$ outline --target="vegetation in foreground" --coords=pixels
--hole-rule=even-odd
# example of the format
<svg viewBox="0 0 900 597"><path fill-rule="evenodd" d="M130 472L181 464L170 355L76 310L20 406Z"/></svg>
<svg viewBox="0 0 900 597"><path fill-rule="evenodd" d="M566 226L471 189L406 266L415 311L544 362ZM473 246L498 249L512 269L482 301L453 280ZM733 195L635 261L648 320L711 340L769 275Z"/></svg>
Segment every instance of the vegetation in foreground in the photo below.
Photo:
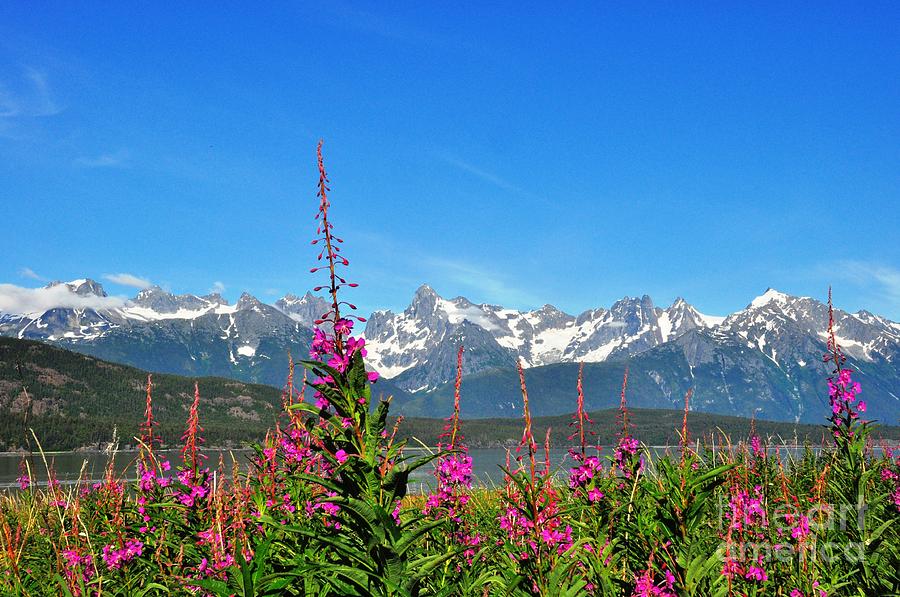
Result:
<svg viewBox="0 0 900 597"><path fill-rule="evenodd" d="M770 454L758 433L733 446L725 435L697 444L689 437L689 391L676 452L653 460L629 418L623 382L618 437L607 458L593 444L579 376L571 433L575 465L562 483L549 474L549 434L536 438L524 371L519 368L524 419L517 447L505 469L505 486L495 490L471 490L471 463L459 419L459 390L437 453L415 458L404 455L405 443L388 421L389 400L372 405L373 373L365 371L365 341L352 336L352 306L339 299L346 261L328 218L327 179L319 153L319 255L333 305L319 324L305 368L311 377L295 389L292 365L283 399L285 415L257 448L250 474L241 474L237 466L204 461L199 389L189 409L179 464L159 460L152 384L148 381L137 468L139 482L127 488L110 469L104 481L65 492L55 482L45 491L32 487L33 470L22 469L21 491L0 500L0 591L15 595L436 595L775 595L804 596L897 594L900 590L900 454L873 446L864 397L831 333L827 358L832 365L827 447L786 461ZM407 496L409 473L426 465L434 468L435 483L429 495ZM457 380L464 356L460 347Z"/></svg>

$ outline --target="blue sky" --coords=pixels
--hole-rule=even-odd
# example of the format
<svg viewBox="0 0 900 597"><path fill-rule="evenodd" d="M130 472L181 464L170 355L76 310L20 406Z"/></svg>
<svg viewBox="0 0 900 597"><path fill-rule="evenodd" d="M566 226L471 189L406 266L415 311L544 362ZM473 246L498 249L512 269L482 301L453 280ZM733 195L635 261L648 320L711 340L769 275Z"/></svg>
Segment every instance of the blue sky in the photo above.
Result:
<svg viewBox="0 0 900 597"><path fill-rule="evenodd" d="M721 315L741 308L768 287L823 298L832 283L838 307L871 310L900 320L900 45L898 4L760 3L741 8L727 2L678 8L669 3L568 4L557 11L540 4L326 3L269 8L207 3L138 9L122 4L10 2L0 6L0 200L5 221L0 236L0 282L36 287L40 280L129 274L182 293L221 288L233 300L245 289L266 300L312 287L316 139L324 136L336 228L346 239L360 309L405 307L418 284L428 282L442 294L528 309L548 302L571 312L608 304L625 295L650 294L659 305L682 295L704 312ZM106 280L110 293L132 295L136 289Z"/></svg>

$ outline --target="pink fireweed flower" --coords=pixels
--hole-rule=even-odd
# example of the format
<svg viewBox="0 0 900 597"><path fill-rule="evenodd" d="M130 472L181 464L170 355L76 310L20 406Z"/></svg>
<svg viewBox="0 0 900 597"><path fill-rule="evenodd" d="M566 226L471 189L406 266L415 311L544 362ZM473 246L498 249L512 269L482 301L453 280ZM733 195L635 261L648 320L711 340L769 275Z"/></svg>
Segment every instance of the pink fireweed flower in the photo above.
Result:
<svg viewBox="0 0 900 597"><path fill-rule="evenodd" d="M754 496L745 490L734 488L729 503L731 524L730 528L737 531L749 530L755 528L768 528L768 521L765 508L763 504L762 486L754 486Z"/></svg>
<svg viewBox="0 0 900 597"><path fill-rule="evenodd" d="M337 320L334 324L334 330L336 334L340 334L345 335L351 333L353 326L353 322L350 320L341 318ZM348 349L349 347L349 341L348 343Z"/></svg>
<svg viewBox="0 0 900 597"><path fill-rule="evenodd" d="M764 452L761 445L761 441L759 435L753 434L750 439L750 443L752 452L754 456L758 458L763 456Z"/></svg>
<svg viewBox="0 0 900 597"><path fill-rule="evenodd" d="M745 579L753 580L759 582L764 582L769 579L765 570L757 566L751 565L745 575Z"/></svg>
<svg viewBox="0 0 900 597"><path fill-rule="evenodd" d="M797 516L796 524L791 531L791 536L797 540L801 540L810 535L809 518L804 515ZM795 517L791 515L787 515L786 517L789 523L793 523Z"/></svg>
<svg viewBox="0 0 900 597"><path fill-rule="evenodd" d="M721 574L729 578L733 578L735 576L743 576L744 571L742 565L738 561L728 558L725 562L721 571Z"/></svg>
<svg viewBox="0 0 900 597"><path fill-rule="evenodd" d="M19 470L20 474L16 480L19 485L21 491L27 490L31 484L31 479L28 473L28 469L24 460L22 460L19 465Z"/></svg>
<svg viewBox="0 0 900 597"><path fill-rule="evenodd" d="M342 373L345 372L348 365L348 358L340 356L335 354L331 356L327 362L328 366L333 368Z"/></svg>
<svg viewBox="0 0 900 597"><path fill-rule="evenodd" d="M326 335L324 331L317 327L313 331L314 335L309 354L310 358L317 359L326 354L331 354L334 350L334 344L328 335Z"/></svg>
<svg viewBox="0 0 900 597"><path fill-rule="evenodd" d="M348 458L348 455L345 450L341 449L339 449L335 454L335 459L339 462L337 463L342 464L346 462Z"/></svg>
<svg viewBox="0 0 900 597"><path fill-rule="evenodd" d="M361 338L349 337L346 344L347 350L351 355L359 351L361 357L367 357L367 350L365 347L365 339Z"/></svg>
<svg viewBox="0 0 900 597"><path fill-rule="evenodd" d="M635 597L677 597L674 588L675 577L667 570L665 580L658 583L654 583L652 571L648 568L639 576L635 578L635 588L632 594Z"/></svg>
<svg viewBox="0 0 900 597"><path fill-rule="evenodd" d="M587 495L589 502L596 502L603 498L604 496L603 492L596 488L593 488L588 491Z"/></svg>
<svg viewBox="0 0 900 597"><path fill-rule="evenodd" d="M640 443L636 438L628 436L624 436L620 438L614 453L614 461L618 470L620 470L626 478L631 478L634 473L642 471L644 466L643 456L639 455L640 449Z"/></svg>
<svg viewBox="0 0 900 597"><path fill-rule="evenodd" d="M143 543L137 539L126 539L124 545L118 549L112 545L105 545L102 549L102 557L109 570L114 570L121 569L123 565L140 556L143 554Z"/></svg>
<svg viewBox="0 0 900 597"><path fill-rule="evenodd" d="M63 571L69 584L69 587L75 597L81 597L82 593L79 586L82 583L88 583L92 578L94 574L93 556L89 553L81 554L77 549L63 550L61 555L65 563Z"/></svg>
<svg viewBox="0 0 900 597"><path fill-rule="evenodd" d="M315 321L316 325L330 322L334 336L330 339L334 344L333 349L324 352L344 356L344 337L352 328L351 318L364 323L365 318L353 315L343 317L340 312L342 305L356 311L356 306L340 299L338 295L342 287L357 287L355 283L349 282L337 273L339 267L349 266L349 260L340 254L343 240L333 235L334 226L329 219L329 211L330 203L328 198L329 182L322 153L323 142L320 140L317 147L317 158L319 173L318 191L319 209L315 217L320 223L317 229L317 235L311 244L316 245L322 242L322 248L317 257L320 262L324 259L328 265L320 265L311 269L312 273L325 269L329 275L327 284L315 287L314 291L326 289L331 298L331 304L328 312Z"/></svg>
<svg viewBox="0 0 900 597"><path fill-rule="evenodd" d="M573 457L578 465L570 469L569 483L569 487L573 489L580 488L587 486L602 469L602 465L599 458L595 456L585 456L575 453Z"/></svg>
<svg viewBox="0 0 900 597"><path fill-rule="evenodd" d="M340 506L332 502L324 501L313 502L307 501L305 505L305 511L308 516L313 516L318 511L323 512L325 516L323 521L324 527L332 527L336 530L340 530L341 525L337 518L340 511ZM325 497L336 497L338 494L331 492L326 492Z"/></svg>
<svg viewBox="0 0 900 597"><path fill-rule="evenodd" d="M207 497L210 491L209 482L209 471L206 467L195 472L190 469L184 469L178 472L176 476L179 485L173 487L173 491L175 499L184 506L192 507L198 504L202 499Z"/></svg>

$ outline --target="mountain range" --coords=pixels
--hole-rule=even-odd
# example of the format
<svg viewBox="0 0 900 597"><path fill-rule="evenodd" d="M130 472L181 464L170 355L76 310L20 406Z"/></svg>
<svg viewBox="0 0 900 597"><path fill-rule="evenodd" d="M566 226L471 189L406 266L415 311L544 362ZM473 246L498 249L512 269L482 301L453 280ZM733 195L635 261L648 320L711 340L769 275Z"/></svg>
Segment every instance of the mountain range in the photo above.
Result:
<svg viewBox="0 0 900 597"><path fill-rule="evenodd" d="M577 363L585 362L585 393L587 408L600 409L615 406L626 365L629 371L628 395L633 405L650 408L682 408L684 392L693 387L693 410L791 421L820 422L828 412L825 378L829 369L821 358L826 349L828 310L823 302L770 289L727 318L704 315L681 298L666 308L655 306L649 296L621 299L608 308L595 308L574 316L549 305L528 312L472 302L463 297L445 299L423 284L403 312L375 311L364 329L371 367L382 374L379 392L393 395L399 412L419 416L443 416L451 409L457 346L465 346L463 415L469 417L516 416L521 399L514 367L518 358L525 368L535 414L554 415L573 410ZM39 340L98 357L151 370L186 375L216 375L281 387L286 376L288 352L302 359L307 353L313 322L328 308L324 298L311 294L286 296L270 306L245 293L233 306L218 295L173 295L157 287L146 288L129 301L112 300L96 281L86 279L65 283L55 282L42 289L56 300L25 313L0 312L0 334ZM900 416L900 324L865 311L849 313L835 309L835 333L863 385L871 416L894 425Z"/></svg>

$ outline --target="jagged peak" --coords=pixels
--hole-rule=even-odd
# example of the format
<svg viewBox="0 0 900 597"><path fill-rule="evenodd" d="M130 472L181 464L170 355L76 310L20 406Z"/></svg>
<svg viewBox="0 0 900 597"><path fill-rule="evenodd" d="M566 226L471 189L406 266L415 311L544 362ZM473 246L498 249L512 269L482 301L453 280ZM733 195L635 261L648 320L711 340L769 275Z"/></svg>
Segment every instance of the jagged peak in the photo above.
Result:
<svg viewBox="0 0 900 597"><path fill-rule="evenodd" d="M240 297L236 305L236 310L245 310L260 306L262 303L255 297L247 292L243 292Z"/></svg>
<svg viewBox="0 0 900 597"><path fill-rule="evenodd" d="M90 278L84 278L65 282L57 280L51 282L44 287L48 289L64 285L72 292L80 296L94 295L101 297L106 297L108 296L101 284Z"/></svg>
<svg viewBox="0 0 900 597"><path fill-rule="evenodd" d="M152 285L152 286L139 290L134 298L138 299L153 295L160 294L170 294L165 291L158 285Z"/></svg>
<svg viewBox="0 0 900 597"><path fill-rule="evenodd" d="M314 303L327 303L326 299L309 291L307 291L302 297L292 293L288 293L276 302L285 305L305 304Z"/></svg>
<svg viewBox="0 0 900 597"><path fill-rule="evenodd" d="M211 293L198 298L200 298L213 304L224 305L229 305L228 301L219 293Z"/></svg>
<svg viewBox="0 0 900 597"><path fill-rule="evenodd" d="M770 287L761 295L755 298L748 306L748 308L759 308L774 302L784 304L794 297L788 295Z"/></svg>
<svg viewBox="0 0 900 597"><path fill-rule="evenodd" d="M422 283L416 290L414 294L414 298L422 298L427 297L440 298L434 289L427 283Z"/></svg>
<svg viewBox="0 0 900 597"><path fill-rule="evenodd" d="M650 295L645 294L640 297L630 297L626 296L620 299L613 304L610 310L620 310L624 308L639 307L653 309L654 305Z"/></svg>
<svg viewBox="0 0 900 597"><path fill-rule="evenodd" d="M429 284L423 284L416 290L407 312L413 312L421 314L430 313L434 312L439 302L443 300L434 290Z"/></svg>

